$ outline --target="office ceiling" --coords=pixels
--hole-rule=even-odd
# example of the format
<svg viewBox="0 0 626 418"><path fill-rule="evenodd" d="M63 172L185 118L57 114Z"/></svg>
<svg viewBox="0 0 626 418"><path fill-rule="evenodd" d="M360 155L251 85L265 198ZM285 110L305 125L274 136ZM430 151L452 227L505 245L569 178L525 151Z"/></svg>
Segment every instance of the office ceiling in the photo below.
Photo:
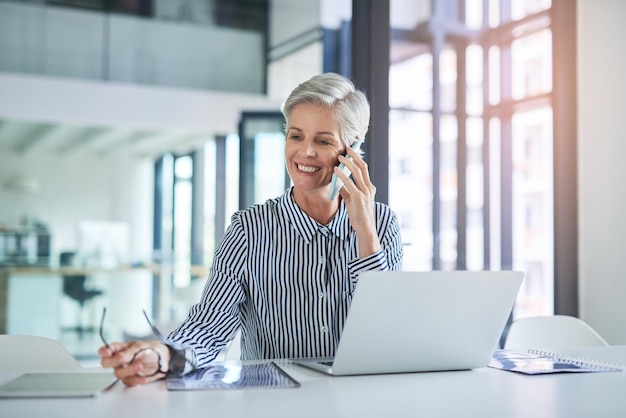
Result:
<svg viewBox="0 0 626 418"><path fill-rule="evenodd" d="M209 133L195 130L173 129L154 129L108 126L73 125L44 122L25 121L10 119L0 119L0 153L7 152L22 156L56 156L60 157L91 156L103 158L135 157L140 158L152 158L167 152L182 154L199 147L212 137Z"/></svg>

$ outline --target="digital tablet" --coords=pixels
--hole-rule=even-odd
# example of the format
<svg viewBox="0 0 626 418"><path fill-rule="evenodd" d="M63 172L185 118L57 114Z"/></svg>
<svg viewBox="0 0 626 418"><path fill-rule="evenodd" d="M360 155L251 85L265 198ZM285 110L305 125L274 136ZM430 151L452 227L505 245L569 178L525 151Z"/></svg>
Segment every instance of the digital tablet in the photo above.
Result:
<svg viewBox="0 0 626 418"><path fill-rule="evenodd" d="M0 398L49 397L92 397L98 395L113 385L117 380L112 372L75 372L56 372L26 373L12 380L0 385Z"/></svg>
<svg viewBox="0 0 626 418"><path fill-rule="evenodd" d="M200 390L223 389L268 388L295 388L300 386L300 384L273 362L269 362L257 364L243 364L240 362L233 362L216 365L211 365L205 368L199 369L183 377L167 379L167 386L169 390Z"/></svg>

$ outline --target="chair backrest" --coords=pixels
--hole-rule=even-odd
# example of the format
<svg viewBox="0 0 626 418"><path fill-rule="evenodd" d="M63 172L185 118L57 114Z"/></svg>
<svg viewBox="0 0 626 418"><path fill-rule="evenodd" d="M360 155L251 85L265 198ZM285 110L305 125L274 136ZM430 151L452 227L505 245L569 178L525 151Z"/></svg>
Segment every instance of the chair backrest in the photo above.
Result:
<svg viewBox="0 0 626 418"><path fill-rule="evenodd" d="M59 260L60 266L69 266L73 265L76 254L75 252L70 251L60 252Z"/></svg>
<svg viewBox="0 0 626 418"><path fill-rule="evenodd" d="M22 335L3 335L0 335L0 372L11 371L30 372L41 371L60 371L76 369L82 367L76 359L65 347L56 341L46 337Z"/></svg>
<svg viewBox="0 0 626 418"><path fill-rule="evenodd" d="M595 330L582 320L576 317L561 315L555 315L553 316L542 316L522 318L513 321L510 327L505 341L504 348L509 349L552 348L556 348L609 345Z"/></svg>
<svg viewBox="0 0 626 418"><path fill-rule="evenodd" d="M86 286L86 275L63 275L63 292L71 298L75 299L80 300L87 291Z"/></svg>

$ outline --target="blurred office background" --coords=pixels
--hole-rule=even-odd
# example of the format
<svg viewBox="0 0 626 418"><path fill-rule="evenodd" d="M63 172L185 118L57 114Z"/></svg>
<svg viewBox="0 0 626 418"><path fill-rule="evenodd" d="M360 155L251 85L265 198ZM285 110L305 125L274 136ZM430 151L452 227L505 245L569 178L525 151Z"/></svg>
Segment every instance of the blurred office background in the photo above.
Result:
<svg viewBox="0 0 626 418"><path fill-rule="evenodd" d="M65 343L79 357L94 354L101 309L107 305L107 335L117 339L149 334L141 313L143 308L166 330L181 321L200 295L215 247L235 210L280 194L290 185L284 169L281 103L295 85L322 71L335 71L351 77L372 101L372 123L365 153L381 199L399 215L405 247L405 270L516 269L527 273L513 317L559 313L581 316L612 343L626 343L626 284L619 260L625 253L626 213L619 156L626 155L618 121L624 120L625 59L621 51L626 4L618 0L315 0L0 0L0 332L46 335Z"/></svg>

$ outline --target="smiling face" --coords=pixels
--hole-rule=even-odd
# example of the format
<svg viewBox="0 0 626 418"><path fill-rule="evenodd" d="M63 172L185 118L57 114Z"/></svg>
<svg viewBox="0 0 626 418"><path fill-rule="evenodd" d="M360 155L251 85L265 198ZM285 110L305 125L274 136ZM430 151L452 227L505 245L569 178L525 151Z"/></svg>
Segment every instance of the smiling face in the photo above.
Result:
<svg viewBox="0 0 626 418"><path fill-rule="evenodd" d="M301 192L327 194L333 173L333 169L338 163L338 155L345 153L345 147L340 135L340 125L336 120L332 110L319 105L302 103L292 109L287 125L285 156L287 169L296 189Z"/></svg>

